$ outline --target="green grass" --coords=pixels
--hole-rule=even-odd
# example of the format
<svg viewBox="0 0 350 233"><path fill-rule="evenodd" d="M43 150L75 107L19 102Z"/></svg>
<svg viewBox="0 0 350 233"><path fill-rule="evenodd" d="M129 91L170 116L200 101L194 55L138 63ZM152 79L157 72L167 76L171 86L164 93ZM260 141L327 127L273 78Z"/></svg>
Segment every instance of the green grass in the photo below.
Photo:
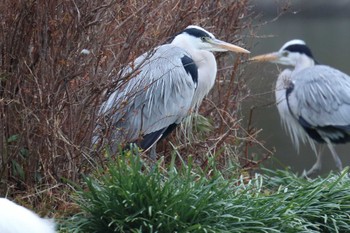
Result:
<svg viewBox="0 0 350 233"><path fill-rule="evenodd" d="M81 208L81 212L68 221L62 229L71 229L67 232L185 232L347 232L350 227L350 181L346 170L341 175L331 174L327 177L310 180L298 177L288 171L277 171L263 170L263 175L258 174L247 182L242 178L228 178L215 169L211 170L209 178L208 172L194 167L190 160L187 165L182 164L181 168L174 166L174 161L166 168L157 165L149 166L139 156L128 153L119 156L115 159L110 161L106 169L98 171L94 176L87 177L85 186L78 192L77 201Z"/></svg>

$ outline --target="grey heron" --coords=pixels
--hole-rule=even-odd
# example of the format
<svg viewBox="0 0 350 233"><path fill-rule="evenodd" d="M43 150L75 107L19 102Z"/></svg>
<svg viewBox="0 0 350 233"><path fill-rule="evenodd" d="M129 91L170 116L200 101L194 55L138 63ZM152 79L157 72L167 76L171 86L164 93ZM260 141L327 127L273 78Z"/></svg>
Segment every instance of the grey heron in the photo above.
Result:
<svg viewBox="0 0 350 233"><path fill-rule="evenodd" d="M135 75L122 86L113 92L102 105L99 112L109 124L110 134L106 136L112 149L121 142L135 142L140 148L147 150L152 147L151 157L155 158L155 144L161 139L165 137L187 116L199 106L203 99L213 87L217 72L217 66L215 58L212 52L220 52L231 51L239 53L249 53L249 51L235 45L216 39L213 34L198 26L191 25L176 35L170 44L161 45L137 58L127 69L122 71L123 76L133 71Z"/></svg>
<svg viewBox="0 0 350 233"><path fill-rule="evenodd" d="M321 151L317 151L315 143L326 143L330 151L338 169L342 171L342 163L335 150L333 144L345 143L350 141L350 77L346 74L329 66L318 64L304 41L296 39L285 43L279 51L253 57L249 60L256 61L268 61L284 65L293 66L295 69L286 69L278 76L275 93L276 102L281 121L285 128L289 133L293 143L299 150L299 139L304 143L308 142L315 153L317 158L316 162L306 174L309 175L321 168Z"/></svg>

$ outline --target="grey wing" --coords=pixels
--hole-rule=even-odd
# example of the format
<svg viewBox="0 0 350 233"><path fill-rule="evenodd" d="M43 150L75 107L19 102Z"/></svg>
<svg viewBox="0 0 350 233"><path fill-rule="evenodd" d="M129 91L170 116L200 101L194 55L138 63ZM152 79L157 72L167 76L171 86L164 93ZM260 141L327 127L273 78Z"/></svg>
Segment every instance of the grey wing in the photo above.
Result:
<svg viewBox="0 0 350 233"><path fill-rule="evenodd" d="M141 136L149 134L163 129L175 123L178 124L188 114L191 109L191 103L194 93L196 85L191 76L185 69L181 59L185 56L189 56L185 51L177 47L170 45L163 45L158 48L150 55L143 55L135 61L135 66L140 65L139 73L128 82L122 90L116 90L101 107L100 113L110 117L114 130L122 130L115 136L119 140L132 141L137 139Z"/></svg>
<svg viewBox="0 0 350 233"><path fill-rule="evenodd" d="M303 70L297 73L292 77L293 85L287 92L287 99L289 108L293 115L297 118L299 122L308 132L310 136L319 141L323 141L324 137L328 137L332 141L337 142L337 140L346 139L349 137L350 129L350 77L340 71L327 66L317 65L316 66ZM316 132L319 135L311 135Z"/></svg>

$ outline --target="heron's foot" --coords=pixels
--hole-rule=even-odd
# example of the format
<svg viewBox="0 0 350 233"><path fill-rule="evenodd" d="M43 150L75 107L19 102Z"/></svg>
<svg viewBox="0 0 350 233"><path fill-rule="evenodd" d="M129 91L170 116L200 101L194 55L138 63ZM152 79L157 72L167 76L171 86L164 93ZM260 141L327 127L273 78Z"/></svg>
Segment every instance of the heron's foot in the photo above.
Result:
<svg viewBox="0 0 350 233"><path fill-rule="evenodd" d="M156 161L157 157L156 149L156 145L153 145L150 150L150 154L149 154L151 159L154 161Z"/></svg>
<svg viewBox="0 0 350 233"><path fill-rule="evenodd" d="M328 147L331 152L333 159L335 162L335 164L339 171L341 172L343 169L342 163L340 159L333 146L329 140L328 138L327 141L326 139L327 145Z"/></svg>
<svg viewBox="0 0 350 233"><path fill-rule="evenodd" d="M321 163L317 162L312 166L312 168L307 171L304 170L302 176L303 177L308 177L313 174L321 170Z"/></svg>
<svg viewBox="0 0 350 233"><path fill-rule="evenodd" d="M343 168L341 160L340 161L339 157L335 157L337 158L334 158L335 164L337 168L339 171L340 172L342 172Z"/></svg>

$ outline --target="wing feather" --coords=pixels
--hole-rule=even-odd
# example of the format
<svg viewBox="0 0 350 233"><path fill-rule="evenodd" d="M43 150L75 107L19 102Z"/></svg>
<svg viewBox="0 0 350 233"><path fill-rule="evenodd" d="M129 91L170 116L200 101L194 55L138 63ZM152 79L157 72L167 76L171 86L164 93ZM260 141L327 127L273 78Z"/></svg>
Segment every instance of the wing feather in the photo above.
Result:
<svg viewBox="0 0 350 233"><path fill-rule="evenodd" d="M289 107L291 111L298 120L301 117L314 127L337 126L350 126L350 77L347 75L337 70L327 66L317 65L316 66L305 69L293 75L292 81L295 87L288 98Z"/></svg>
<svg viewBox="0 0 350 233"><path fill-rule="evenodd" d="M121 90L119 89L112 93L108 99L101 107L100 114L103 114L112 124L113 137L118 140L131 141L138 139L141 135L146 135L161 130L175 123L180 123L185 116L187 116L191 108L191 103L195 89L195 85L191 77L185 70L180 59L185 55L191 57L184 50L172 45L162 45L155 50L151 56L145 54L136 59L135 66L140 65L139 73L129 81Z"/></svg>

